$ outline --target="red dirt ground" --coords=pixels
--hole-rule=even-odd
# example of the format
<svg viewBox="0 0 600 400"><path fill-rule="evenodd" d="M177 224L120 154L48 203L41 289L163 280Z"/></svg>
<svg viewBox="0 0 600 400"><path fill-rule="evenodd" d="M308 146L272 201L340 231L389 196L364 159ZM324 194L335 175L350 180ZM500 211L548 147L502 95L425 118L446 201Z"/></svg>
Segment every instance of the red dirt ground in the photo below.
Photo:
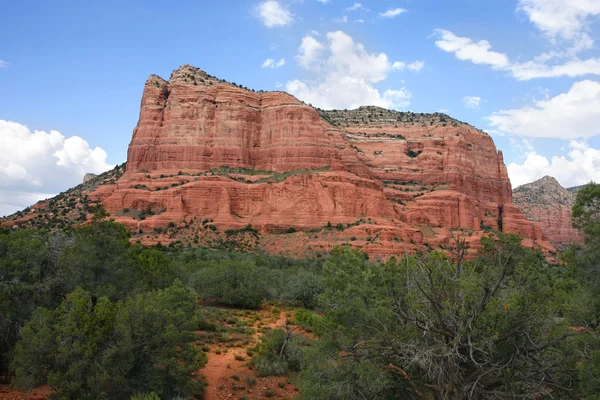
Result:
<svg viewBox="0 0 600 400"><path fill-rule="evenodd" d="M245 348L232 348L217 355L214 350L219 346L213 346L207 355L209 362L197 373L204 375L207 386L203 400L240 399L257 400L269 397L279 399L291 399L298 394L297 389L289 382L287 377L267 377L257 378L252 370L248 367L247 362L250 358L245 352ZM13 390L7 385L0 385L0 400L47 400L51 389L47 387L38 388L28 393ZM286 320L285 312L280 312L278 319L273 322L263 323L262 327L268 327L274 329L284 327ZM270 309L260 311L261 317L273 321L274 317ZM257 322L253 327L256 332L254 336L252 346L257 342L262 334L256 327ZM256 383L248 385L247 378L254 378ZM244 357L244 361L236 360L235 355ZM234 380L233 376L240 377Z"/></svg>
<svg viewBox="0 0 600 400"><path fill-rule="evenodd" d="M212 350L207 354L208 358L207 365L198 372L206 378L207 385L204 400L239 399L257 400L266 398L265 393L270 390L271 398L286 399L292 399L297 393L297 389L291 384L287 384L287 377L267 377L257 378L254 373L248 366L246 361L239 361L235 359L236 355L243 356L245 360L249 358L242 349L231 349L226 353L217 354ZM273 329L284 327L287 316L281 311L278 320L273 322L262 325ZM251 386L247 385L246 377L255 378L255 383ZM272 315L268 310L263 310L259 313L267 317ZM262 334L257 331L254 337L257 341ZM239 380L233 379L234 375L239 376Z"/></svg>

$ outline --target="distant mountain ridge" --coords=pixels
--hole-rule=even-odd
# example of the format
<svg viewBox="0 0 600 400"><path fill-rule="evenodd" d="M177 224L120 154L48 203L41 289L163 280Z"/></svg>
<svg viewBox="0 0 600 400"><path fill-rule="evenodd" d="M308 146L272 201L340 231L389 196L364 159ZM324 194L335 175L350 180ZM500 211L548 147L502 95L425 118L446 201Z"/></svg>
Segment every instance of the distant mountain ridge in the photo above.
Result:
<svg viewBox="0 0 600 400"><path fill-rule="evenodd" d="M578 244L583 244L583 236L582 232L572 227L571 220L571 210L575 200L576 193L583 185L566 189L554 178L550 176L545 176L538 180L518 187L513 190L513 202L524 213L528 220L539 226L550 241L557 245Z"/></svg>

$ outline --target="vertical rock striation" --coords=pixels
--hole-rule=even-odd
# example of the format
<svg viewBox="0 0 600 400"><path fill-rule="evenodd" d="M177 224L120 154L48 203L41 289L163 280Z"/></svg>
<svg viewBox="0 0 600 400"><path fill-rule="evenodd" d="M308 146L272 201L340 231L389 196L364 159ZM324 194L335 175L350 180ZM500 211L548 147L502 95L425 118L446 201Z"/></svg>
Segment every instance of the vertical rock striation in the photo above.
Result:
<svg viewBox="0 0 600 400"><path fill-rule="evenodd" d="M140 222L129 215L117 219L141 231L197 217L210 218L219 229L239 228L250 224L264 234L289 230L305 230L323 227L328 223L348 226L347 233L358 239L369 238L364 250L377 254L395 254L425 244L450 244L454 230L466 232L474 245L486 230L520 233L531 246L535 243L551 249L539 226L529 222L512 201L512 191L502 155L487 134L443 114L418 114L397 112L375 107L361 107L356 110L318 110L283 92L255 92L218 79L192 66L185 65L173 72L168 82L153 74L145 84L139 120L129 146L126 172L116 184L98 188L90 197L102 201L107 210L119 216L122 210L161 210Z"/></svg>
<svg viewBox="0 0 600 400"><path fill-rule="evenodd" d="M576 244L583 244L584 240L582 232L572 227L571 220L571 210L575 201L576 191L571 191L562 187L556 179L550 176L546 176L536 181L528 184L522 185L514 189L513 196L515 205L522 211L529 221L540 227L549 240L557 245Z"/></svg>

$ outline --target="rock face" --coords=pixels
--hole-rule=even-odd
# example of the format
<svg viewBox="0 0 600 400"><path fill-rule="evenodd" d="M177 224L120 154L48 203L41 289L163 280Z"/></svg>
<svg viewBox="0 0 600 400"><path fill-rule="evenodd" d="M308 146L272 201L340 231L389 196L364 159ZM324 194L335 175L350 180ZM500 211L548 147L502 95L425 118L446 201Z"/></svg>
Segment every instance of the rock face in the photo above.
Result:
<svg viewBox="0 0 600 400"><path fill-rule="evenodd" d="M154 75L145 83L139 120L129 147L126 172L115 185L100 186L89 198L101 202L112 215L138 232L150 232L173 222L209 219L219 231L237 229L250 225L264 235L298 230L306 233L303 246L326 248L330 245L348 242L376 255L389 255L431 246L452 244L452 238L458 232L476 246L480 236L488 230L520 233L530 245L537 243L550 250L539 226L529 222L512 201L512 191L501 152L497 151L491 138L483 132L442 114L416 114L391 111L376 107L364 107L350 111L324 111L315 109L284 92L255 92L220 80L187 64L173 72L168 82ZM337 227L336 233L318 231L329 224ZM285 242L280 236L272 244Z"/></svg>
<svg viewBox="0 0 600 400"><path fill-rule="evenodd" d="M82 183L84 184L97 177L97 175L92 173L86 173L83 178L83 179Z"/></svg>
<svg viewBox="0 0 600 400"><path fill-rule="evenodd" d="M549 240L558 246L570 244L583 244L584 240L583 233L578 230L573 228L571 224L571 210L575 200L577 190L564 189L554 177L546 176L537 181L517 187L513 192L514 202L526 216L528 220L533 222L540 227Z"/></svg>

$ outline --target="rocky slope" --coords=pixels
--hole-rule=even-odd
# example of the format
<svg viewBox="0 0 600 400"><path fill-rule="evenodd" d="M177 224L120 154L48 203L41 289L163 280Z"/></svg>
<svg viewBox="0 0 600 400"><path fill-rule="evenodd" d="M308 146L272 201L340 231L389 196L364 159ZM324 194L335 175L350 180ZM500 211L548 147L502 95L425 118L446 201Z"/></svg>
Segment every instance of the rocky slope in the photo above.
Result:
<svg viewBox="0 0 600 400"><path fill-rule="evenodd" d="M549 240L558 246L569 244L583 244L583 236L582 232L573 228L571 224L571 210L575 200L576 190L564 189L554 177L546 176L537 181L517 187L513 192L513 198L515 205L519 207L529 221L533 222L540 227Z"/></svg>
<svg viewBox="0 0 600 400"><path fill-rule="evenodd" d="M41 201L25 209L5 218L0 218L0 227L21 227L47 230L60 229L68 229L90 220L100 204L96 201L91 201L88 195L101 186L108 185L114 185L121 177L125 171L125 163L99 175L86 174L82 184L76 186L51 198Z"/></svg>
<svg viewBox="0 0 600 400"><path fill-rule="evenodd" d="M483 132L442 114L419 114L391 111L376 107L362 107L356 110L317 110L284 92L256 92L218 79L192 66L184 65L173 73L168 81L153 75L145 83L139 120L129 147L126 171L114 184L100 185L88 198L100 202L112 216L135 231L134 239L146 243L181 241L186 244L258 246L267 251L303 254L307 252L327 250L336 244L349 243L379 257L440 246L451 246L455 235L462 235L476 248L481 235L490 230L520 233L528 245L538 244L547 249L553 248L542 234L540 227L528 221L512 201L512 192L501 152L497 151L491 138Z"/></svg>

